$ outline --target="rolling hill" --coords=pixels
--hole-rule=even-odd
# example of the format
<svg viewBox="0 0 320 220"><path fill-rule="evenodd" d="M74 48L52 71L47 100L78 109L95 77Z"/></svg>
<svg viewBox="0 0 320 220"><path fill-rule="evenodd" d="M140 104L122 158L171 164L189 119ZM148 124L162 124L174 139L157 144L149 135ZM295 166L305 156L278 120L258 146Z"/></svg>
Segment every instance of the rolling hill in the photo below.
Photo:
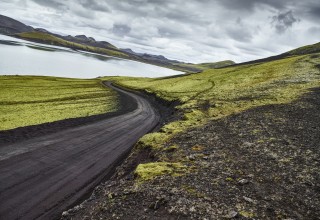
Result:
<svg viewBox="0 0 320 220"><path fill-rule="evenodd" d="M121 86L150 93L173 104L177 104L174 120L162 127L159 131L145 135L136 145L130 156L111 179L97 188L89 200L63 214L63 219L80 219L84 216L91 218L138 218L143 216L147 219L165 219L185 217L213 219L316 219L319 212L318 182L320 170L318 164L320 153L319 148L320 98L320 55L317 44L296 49L275 57L217 69L207 69L200 73L168 78L157 79L125 77L103 78L101 80L112 80Z"/></svg>

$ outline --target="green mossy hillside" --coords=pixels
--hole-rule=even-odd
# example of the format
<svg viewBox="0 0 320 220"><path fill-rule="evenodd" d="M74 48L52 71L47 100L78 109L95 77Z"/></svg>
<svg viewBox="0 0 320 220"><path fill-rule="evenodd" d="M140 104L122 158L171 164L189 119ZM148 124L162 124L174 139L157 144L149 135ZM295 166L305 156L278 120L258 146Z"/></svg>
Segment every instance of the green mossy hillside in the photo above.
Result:
<svg viewBox="0 0 320 220"><path fill-rule="evenodd" d="M283 54L286 55L290 55L288 56L297 55L302 55L314 53L319 53L320 51L320 43L316 43L316 44L309 45L297 48L297 49L292 50L285 53Z"/></svg>
<svg viewBox="0 0 320 220"><path fill-rule="evenodd" d="M180 105L176 106L177 110L183 113L182 119L177 121L172 122L162 127L159 132L148 134L141 138L137 146L141 148L150 148L158 152L165 151L167 141L190 128L201 125L211 120L217 119L255 107L272 104L280 104L289 103L298 98L312 88L320 86L320 72L318 66L320 62L320 54L313 54L291 57L262 63L206 70L201 73L172 78L155 79L145 78L123 77L109 77L101 79L114 80L117 84L134 89L144 90L168 101L179 101Z"/></svg>
<svg viewBox="0 0 320 220"><path fill-rule="evenodd" d="M186 172L186 167L184 166L180 163L176 163L158 162L153 162L155 163L151 163L139 164L135 171L135 175L142 181L154 179L155 177L163 175L171 175L176 176Z"/></svg>
<svg viewBox="0 0 320 220"><path fill-rule="evenodd" d="M104 87L99 80L92 80L74 79L51 77L25 76L0 76L0 130L6 130L26 126L33 125L70 118L74 118L95 115L117 110L118 106L117 96L115 92L110 89Z"/></svg>

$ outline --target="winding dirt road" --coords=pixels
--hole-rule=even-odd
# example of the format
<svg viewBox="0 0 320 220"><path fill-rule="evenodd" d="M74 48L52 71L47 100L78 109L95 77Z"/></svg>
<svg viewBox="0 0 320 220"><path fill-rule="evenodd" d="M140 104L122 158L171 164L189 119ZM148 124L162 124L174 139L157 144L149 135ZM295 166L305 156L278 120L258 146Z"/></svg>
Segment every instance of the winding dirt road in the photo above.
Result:
<svg viewBox="0 0 320 220"><path fill-rule="evenodd" d="M104 178L109 175L116 165L128 152L133 144L142 136L154 128L159 123L160 115L146 99L138 95L117 88L109 84L107 85L127 97L128 102L137 102L137 109L128 113L83 126L68 129L52 134L5 146L0 148L0 219L6 220L17 219L53 219L58 218L61 212L73 204L91 190Z"/></svg>

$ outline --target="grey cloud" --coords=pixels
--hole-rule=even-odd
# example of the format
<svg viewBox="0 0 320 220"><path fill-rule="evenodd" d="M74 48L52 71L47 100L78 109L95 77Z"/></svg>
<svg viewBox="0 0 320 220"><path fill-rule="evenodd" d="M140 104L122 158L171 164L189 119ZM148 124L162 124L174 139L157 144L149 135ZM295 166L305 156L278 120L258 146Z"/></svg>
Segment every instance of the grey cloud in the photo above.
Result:
<svg viewBox="0 0 320 220"><path fill-rule="evenodd" d="M76 10L71 11L76 15L83 18L89 19L93 19L95 18L95 14L94 12L88 13L84 10L80 9L80 10L78 9ZM82 22L80 21L75 21L79 24L77 25L81 25Z"/></svg>
<svg viewBox="0 0 320 220"><path fill-rule="evenodd" d="M320 27L312 27L308 29L308 33L313 35L317 35L320 36Z"/></svg>
<svg viewBox="0 0 320 220"><path fill-rule="evenodd" d="M123 1L112 1L108 2L108 4L112 11L118 11L120 12L128 14L127 15L143 16L147 16L150 14L154 14L155 12L155 7L156 9L157 5L147 3L149 2L145 0L133 0L129 1L125 0Z"/></svg>
<svg viewBox="0 0 320 220"><path fill-rule="evenodd" d="M58 0L32 0L36 3L43 6L61 10L62 9L64 10L68 8L67 6L60 1Z"/></svg>
<svg viewBox="0 0 320 220"><path fill-rule="evenodd" d="M187 1L177 0L174 2L171 0L123 0L121 1L111 1L108 3L111 9L115 11L119 11L123 13L137 17L155 18L163 20L172 20L191 24L200 25L205 25L209 23L209 22L201 18L202 11L201 7L204 6L198 3L204 1ZM188 8L189 5L193 8Z"/></svg>
<svg viewBox="0 0 320 220"><path fill-rule="evenodd" d="M253 36L252 37L252 32L251 27L249 27L243 23L242 19L239 16L231 27L226 27L226 33L233 39L237 41L244 42L250 42Z"/></svg>
<svg viewBox="0 0 320 220"><path fill-rule="evenodd" d="M134 6L139 6L149 4L157 6L169 5L168 4L173 1L169 0L160 0L162 1L156 0L123 0L120 2L126 2L127 4L136 5Z"/></svg>
<svg viewBox="0 0 320 220"><path fill-rule="evenodd" d="M188 31L183 28L184 27L177 28L177 26L173 25L159 25L158 28L158 32L161 37L166 37L173 38L184 37L187 33L188 35Z"/></svg>
<svg viewBox="0 0 320 220"><path fill-rule="evenodd" d="M104 1L90 0L81 0L80 3L83 7L87 9L91 9L95 11L108 12L110 12L110 10L106 3L102 2Z"/></svg>
<svg viewBox="0 0 320 220"><path fill-rule="evenodd" d="M112 29L113 33L114 33L119 36L123 36L128 34L131 30L132 29L128 26L123 24L114 24Z"/></svg>
<svg viewBox="0 0 320 220"><path fill-rule="evenodd" d="M165 37L174 37L181 36L181 33L174 31L170 30L172 29L166 28L158 28L158 32L160 36Z"/></svg>
<svg viewBox="0 0 320 220"><path fill-rule="evenodd" d="M248 54L257 56L258 55L260 54L265 50L261 48L256 48L248 47L245 45L240 45L236 47L239 48L241 50L242 54Z"/></svg>
<svg viewBox="0 0 320 220"><path fill-rule="evenodd" d="M164 17L162 18L166 18L169 20L174 20L178 21L187 22L190 24L201 25L207 25L211 22L209 22L201 18L200 17L198 14L194 13L187 14L183 9L176 9L175 11L171 11L162 12L158 13ZM164 11L166 9L162 10Z"/></svg>
<svg viewBox="0 0 320 220"><path fill-rule="evenodd" d="M241 28L231 28L233 29L229 29L227 32L228 35L235 40L243 42L250 42L252 38L252 34L248 30Z"/></svg>
<svg viewBox="0 0 320 220"><path fill-rule="evenodd" d="M277 33L281 34L283 33L289 28L293 26L293 24L300 21L301 20L295 17L292 10L289 10L289 11L281 13L272 17L272 24L275 28Z"/></svg>
<svg viewBox="0 0 320 220"><path fill-rule="evenodd" d="M13 17L29 24L37 24L37 26L67 34L84 34L94 37L98 40L107 40L119 47L124 47L129 44L134 49L158 52L192 62L202 62L215 60L219 58L235 59L236 62L259 58L285 51L304 44L313 43L319 33L320 4L319 0L173 0L56 0L20 0L27 3L25 6L16 0L4 0L0 2L1 13ZM293 35L295 30L299 30L299 35ZM294 31L287 31L290 27Z"/></svg>
<svg viewBox="0 0 320 220"><path fill-rule="evenodd" d="M254 9L260 5L267 5L274 8L278 9L282 9L291 1L283 0L225 0L221 1L217 1L224 6L229 9L236 10L246 10L250 11Z"/></svg>
<svg viewBox="0 0 320 220"><path fill-rule="evenodd" d="M314 6L316 7L311 7L311 9L309 11L310 14L317 19L320 19L320 6Z"/></svg>

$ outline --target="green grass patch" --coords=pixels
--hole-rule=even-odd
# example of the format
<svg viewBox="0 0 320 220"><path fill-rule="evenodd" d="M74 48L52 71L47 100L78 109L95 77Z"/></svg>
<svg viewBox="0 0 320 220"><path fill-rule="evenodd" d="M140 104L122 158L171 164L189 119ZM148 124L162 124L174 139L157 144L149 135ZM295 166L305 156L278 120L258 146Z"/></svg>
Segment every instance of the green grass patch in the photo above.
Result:
<svg viewBox="0 0 320 220"><path fill-rule="evenodd" d="M50 77L26 76L0 76L0 130L6 130L26 126L33 125L70 118L74 118L95 115L117 110L118 102L116 93L110 89L104 87L99 80L92 80L74 79Z"/></svg>
<svg viewBox="0 0 320 220"><path fill-rule="evenodd" d="M141 138L140 139L138 143L139 148L144 149L149 149L147 148L156 149L162 148L162 145L163 143L167 138L168 137L167 134L158 132L153 132L155 133L150 133L145 135Z"/></svg>
<svg viewBox="0 0 320 220"><path fill-rule="evenodd" d="M138 178L138 180L142 181L154 179L155 177L163 175L168 175L177 176L181 175L186 172L186 167L180 163L157 162L156 162L152 163L139 164L135 170L135 174Z"/></svg>

